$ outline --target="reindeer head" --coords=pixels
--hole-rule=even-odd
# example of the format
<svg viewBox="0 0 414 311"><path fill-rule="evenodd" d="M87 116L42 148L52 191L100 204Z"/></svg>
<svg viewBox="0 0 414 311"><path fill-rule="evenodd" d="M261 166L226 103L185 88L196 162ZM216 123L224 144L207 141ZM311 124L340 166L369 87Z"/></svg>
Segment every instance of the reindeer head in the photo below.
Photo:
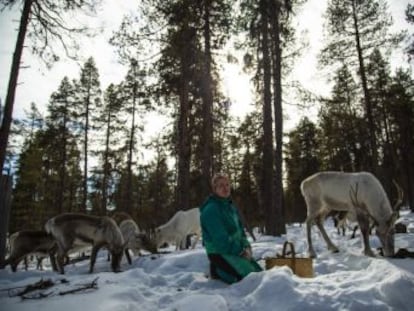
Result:
<svg viewBox="0 0 414 311"><path fill-rule="evenodd" d="M129 242L127 241L126 241L121 245L115 245L109 246L109 250L111 254L111 268L113 272L121 272L121 267L120 269L123 254L127 243Z"/></svg>
<svg viewBox="0 0 414 311"><path fill-rule="evenodd" d="M363 203L359 202L358 197L358 182L357 182L354 189L351 185L350 190L350 198L352 203L357 211L357 215L358 221L361 227L361 231L364 232L365 229L368 233L369 225L368 220L373 221L376 228L376 233L383 247L384 256L389 257L394 256L394 225L397 215L393 211L387 220L386 215L376 216L370 215L367 210ZM391 210L389 202L384 191L383 195L384 197L380 205L389 205L387 206L376 206L376 208L382 211ZM366 196L373 195L365 190L367 192L363 194ZM366 220L362 220L365 216ZM362 226L366 226L366 228L362 228Z"/></svg>
<svg viewBox="0 0 414 311"><path fill-rule="evenodd" d="M138 233L136 236L136 240L139 247L140 248L144 249L152 253L156 253L158 252L156 242L147 235L148 234L142 233Z"/></svg>
<svg viewBox="0 0 414 311"><path fill-rule="evenodd" d="M403 191L402 189L394 179L393 184L397 187L398 197L392 208L393 212L388 220L384 222L378 223L377 222L376 233L382 244L384 252L384 256L389 257L394 256L394 234L395 230L394 229L395 223L399 216L399 208L403 200Z"/></svg>
<svg viewBox="0 0 414 311"><path fill-rule="evenodd" d="M376 224L376 234L378 237L383 247L384 256L389 257L395 256L394 255L394 224L398 217L398 215L394 212L388 220L382 223Z"/></svg>
<svg viewBox="0 0 414 311"><path fill-rule="evenodd" d="M113 272L119 272L121 271L120 267L123 254L128 241L124 241L122 234L119 228L113 219L109 217L105 217L101 220L102 222L103 233L109 251L111 254L111 267Z"/></svg>

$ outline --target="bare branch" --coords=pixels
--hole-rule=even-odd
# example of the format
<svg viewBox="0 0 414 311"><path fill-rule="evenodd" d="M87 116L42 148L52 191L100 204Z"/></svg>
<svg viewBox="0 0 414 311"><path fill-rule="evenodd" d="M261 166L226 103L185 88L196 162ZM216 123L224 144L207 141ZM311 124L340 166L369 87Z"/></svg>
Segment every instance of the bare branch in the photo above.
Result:
<svg viewBox="0 0 414 311"><path fill-rule="evenodd" d="M73 289L65 291L63 291L59 292L59 295L63 295L75 293L80 291L84 291L90 289L98 289L97 282L97 280L100 278L98 277L97 277L90 283L85 284L78 288Z"/></svg>

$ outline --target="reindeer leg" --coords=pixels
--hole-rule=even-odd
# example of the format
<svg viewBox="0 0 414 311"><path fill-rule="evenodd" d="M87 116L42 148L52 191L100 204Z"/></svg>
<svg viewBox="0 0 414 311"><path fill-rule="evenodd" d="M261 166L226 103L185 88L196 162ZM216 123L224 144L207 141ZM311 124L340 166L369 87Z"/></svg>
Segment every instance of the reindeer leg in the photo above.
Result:
<svg viewBox="0 0 414 311"><path fill-rule="evenodd" d="M64 270L63 266L64 266L65 253L63 253L60 251L59 250L57 257L57 267L60 274L64 274Z"/></svg>
<svg viewBox="0 0 414 311"><path fill-rule="evenodd" d="M129 264L131 265L132 263L131 257L129 253L129 249L127 248L125 248L124 253L125 251L125 255Z"/></svg>
<svg viewBox="0 0 414 311"><path fill-rule="evenodd" d="M197 232L194 242L192 244L192 249L194 249L200 237L198 233Z"/></svg>
<svg viewBox="0 0 414 311"><path fill-rule="evenodd" d="M321 217L320 217L316 219L316 224L322 234L323 237L326 243L329 250L334 253L339 252L338 248L336 247L330 239L325 230L323 226Z"/></svg>
<svg viewBox="0 0 414 311"><path fill-rule="evenodd" d="M11 265L11 268L13 272L16 272L17 271L17 267L19 262L13 262L9 265Z"/></svg>
<svg viewBox="0 0 414 311"><path fill-rule="evenodd" d="M94 265L96 261L97 252L98 252L102 245L94 245L91 252L90 265L89 273L92 273L93 271Z"/></svg>
<svg viewBox="0 0 414 311"><path fill-rule="evenodd" d="M356 231L358 230L358 226L356 224L353 229L352 236L351 234L351 239L354 239L356 236Z"/></svg>
<svg viewBox="0 0 414 311"><path fill-rule="evenodd" d="M63 241L57 241L58 248L57 255L57 267L60 274L64 274L64 266L65 260L67 256L67 253L70 249L73 243L73 239L71 240L66 240L62 242Z"/></svg>
<svg viewBox="0 0 414 311"><path fill-rule="evenodd" d="M25 256L17 257L16 259L16 256L10 256L4 263L4 267L8 265L6 264L10 264L12 271L15 272L17 271L17 268L19 264L22 260L26 258Z"/></svg>
<svg viewBox="0 0 414 311"><path fill-rule="evenodd" d="M27 272L28 268L28 256L25 256L24 259L24 263L25 269Z"/></svg>
<svg viewBox="0 0 414 311"><path fill-rule="evenodd" d="M371 248L370 249L369 236L370 227L369 224L369 219L365 213L358 211L357 212L357 219L360 229L363 238L364 248L364 254L368 256L375 257L375 256Z"/></svg>
<svg viewBox="0 0 414 311"><path fill-rule="evenodd" d="M55 255L55 253L56 252L53 251L49 252L50 264L51 262L52 270L54 271L58 271Z"/></svg>
<svg viewBox="0 0 414 311"><path fill-rule="evenodd" d="M307 233L308 247L308 252L310 257L312 258L316 258L316 254L314 250L312 242L311 235L312 219L308 217L306 220Z"/></svg>
<svg viewBox="0 0 414 311"><path fill-rule="evenodd" d="M36 268L39 270L43 271L43 264L42 264L44 257L42 256L36 256L37 264Z"/></svg>

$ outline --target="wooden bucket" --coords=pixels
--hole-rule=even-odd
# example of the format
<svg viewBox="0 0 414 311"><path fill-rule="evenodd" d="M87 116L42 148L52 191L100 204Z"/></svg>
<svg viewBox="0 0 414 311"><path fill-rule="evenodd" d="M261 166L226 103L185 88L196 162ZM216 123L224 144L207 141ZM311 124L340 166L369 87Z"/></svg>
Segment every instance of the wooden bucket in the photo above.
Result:
<svg viewBox="0 0 414 311"><path fill-rule="evenodd" d="M300 277L309 278L314 276L312 258L300 258L296 257L294 246L292 242L286 241L283 246L283 251L281 257L273 257L265 258L265 266L267 270L275 266L288 266L293 272L295 274ZM287 257L287 248L289 245L291 252L291 257Z"/></svg>

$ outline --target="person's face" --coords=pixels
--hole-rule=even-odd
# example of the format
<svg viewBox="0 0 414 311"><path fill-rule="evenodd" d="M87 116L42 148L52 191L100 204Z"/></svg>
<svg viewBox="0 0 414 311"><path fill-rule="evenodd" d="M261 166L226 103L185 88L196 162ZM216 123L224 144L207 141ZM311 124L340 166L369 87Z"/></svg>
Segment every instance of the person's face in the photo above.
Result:
<svg viewBox="0 0 414 311"><path fill-rule="evenodd" d="M227 198L230 196L231 190L230 183L228 179L226 178L219 178L221 179L217 180L214 191L216 195L223 198Z"/></svg>

